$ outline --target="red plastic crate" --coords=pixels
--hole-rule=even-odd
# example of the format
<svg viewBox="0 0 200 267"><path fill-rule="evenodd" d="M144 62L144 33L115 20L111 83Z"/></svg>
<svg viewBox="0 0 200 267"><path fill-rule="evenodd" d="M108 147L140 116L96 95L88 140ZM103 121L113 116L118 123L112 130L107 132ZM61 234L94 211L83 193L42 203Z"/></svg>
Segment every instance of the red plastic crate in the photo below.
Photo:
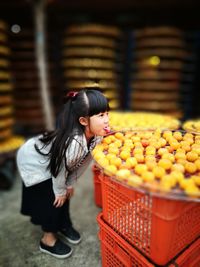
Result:
<svg viewBox="0 0 200 267"><path fill-rule="evenodd" d="M101 242L102 266L105 267L114 267L118 266L122 267L153 267L157 266L152 263L125 240L121 237L108 225L106 223L103 219L103 213L101 213L97 216L97 220L100 228L99 234L99 238ZM162 267L200 267L200 238L199 238L182 252L179 256L170 261L172 262L167 264Z"/></svg>
<svg viewBox="0 0 200 267"><path fill-rule="evenodd" d="M100 177L102 189L103 217L106 222L120 235L139 250L147 257L156 264L163 265L168 262L183 250L198 237L200 236L200 203L166 199L153 196L139 192L131 188L125 186L111 178L105 175L101 175Z"/></svg>
<svg viewBox="0 0 200 267"><path fill-rule="evenodd" d="M200 267L200 238L199 238L188 248L178 257L177 258L174 263L170 264L169 267Z"/></svg>
<svg viewBox="0 0 200 267"><path fill-rule="evenodd" d="M102 207L102 198L101 183L101 179L100 181L99 176L101 172L99 168L97 168L94 164L92 168L93 173L93 177L94 191L94 199L96 206L100 207L101 209Z"/></svg>
<svg viewBox="0 0 200 267"><path fill-rule="evenodd" d="M101 244L102 266L105 267L153 267L154 265L152 264L142 255L134 248L129 244L121 237L110 227L103 221L102 217L102 213L101 213L97 216L97 220L100 228L99 237Z"/></svg>

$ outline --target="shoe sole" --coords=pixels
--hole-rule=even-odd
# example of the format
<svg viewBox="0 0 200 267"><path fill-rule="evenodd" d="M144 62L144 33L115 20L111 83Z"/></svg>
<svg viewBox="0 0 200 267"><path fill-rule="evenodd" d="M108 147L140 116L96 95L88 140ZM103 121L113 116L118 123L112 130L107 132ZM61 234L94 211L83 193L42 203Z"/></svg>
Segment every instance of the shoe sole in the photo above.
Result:
<svg viewBox="0 0 200 267"><path fill-rule="evenodd" d="M44 253L48 254L57 258L62 259L67 258L72 254L73 250L71 250L68 254L62 255L55 254L50 252L49 251L44 249L39 246L40 251Z"/></svg>
<svg viewBox="0 0 200 267"><path fill-rule="evenodd" d="M68 241L70 243L75 245L80 243L82 239L80 237L80 239L75 241L71 239L68 238L60 232L57 233L63 238L61 239Z"/></svg>

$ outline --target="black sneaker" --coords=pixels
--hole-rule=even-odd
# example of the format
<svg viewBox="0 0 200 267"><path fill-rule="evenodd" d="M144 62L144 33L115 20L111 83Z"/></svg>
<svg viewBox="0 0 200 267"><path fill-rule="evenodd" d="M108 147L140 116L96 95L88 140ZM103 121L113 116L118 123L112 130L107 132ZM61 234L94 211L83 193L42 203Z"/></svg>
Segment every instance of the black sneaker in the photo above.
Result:
<svg viewBox="0 0 200 267"><path fill-rule="evenodd" d="M71 227L67 229L60 230L59 233L61 236L62 237L72 244L77 244L81 241L81 237L79 233L72 227Z"/></svg>
<svg viewBox="0 0 200 267"><path fill-rule="evenodd" d="M46 245L40 241L40 245L39 247L40 251L44 252L45 253L49 254L57 258L63 259L68 257L72 254L72 250L69 246L58 239L55 243L54 246L50 246Z"/></svg>

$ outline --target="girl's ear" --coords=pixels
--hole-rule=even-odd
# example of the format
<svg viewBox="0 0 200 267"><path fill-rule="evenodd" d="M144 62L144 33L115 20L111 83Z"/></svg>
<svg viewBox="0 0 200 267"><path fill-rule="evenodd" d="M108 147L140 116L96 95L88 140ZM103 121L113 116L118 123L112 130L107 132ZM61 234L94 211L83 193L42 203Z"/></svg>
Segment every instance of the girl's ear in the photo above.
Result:
<svg viewBox="0 0 200 267"><path fill-rule="evenodd" d="M85 117L80 117L79 120L80 124L84 126L87 126L88 124L88 119Z"/></svg>

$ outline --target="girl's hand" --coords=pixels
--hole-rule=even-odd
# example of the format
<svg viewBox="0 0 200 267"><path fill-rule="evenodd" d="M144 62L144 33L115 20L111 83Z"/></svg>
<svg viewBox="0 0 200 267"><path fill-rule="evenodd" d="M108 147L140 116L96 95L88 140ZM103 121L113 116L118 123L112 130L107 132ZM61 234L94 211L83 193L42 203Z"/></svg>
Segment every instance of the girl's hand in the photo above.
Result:
<svg viewBox="0 0 200 267"><path fill-rule="evenodd" d="M66 198L69 199L73 196L74 192L74 188L71 186L69 187L67 187Z"/></svg>
<svg viewBox="0 0 200 267"><path fill-rule="evenodd" d="M62 207L65 202L67 198L67 196L65 195L63 196L57 196L56 195L55 200L53 204L56 208L61 207Z"/></svg>

